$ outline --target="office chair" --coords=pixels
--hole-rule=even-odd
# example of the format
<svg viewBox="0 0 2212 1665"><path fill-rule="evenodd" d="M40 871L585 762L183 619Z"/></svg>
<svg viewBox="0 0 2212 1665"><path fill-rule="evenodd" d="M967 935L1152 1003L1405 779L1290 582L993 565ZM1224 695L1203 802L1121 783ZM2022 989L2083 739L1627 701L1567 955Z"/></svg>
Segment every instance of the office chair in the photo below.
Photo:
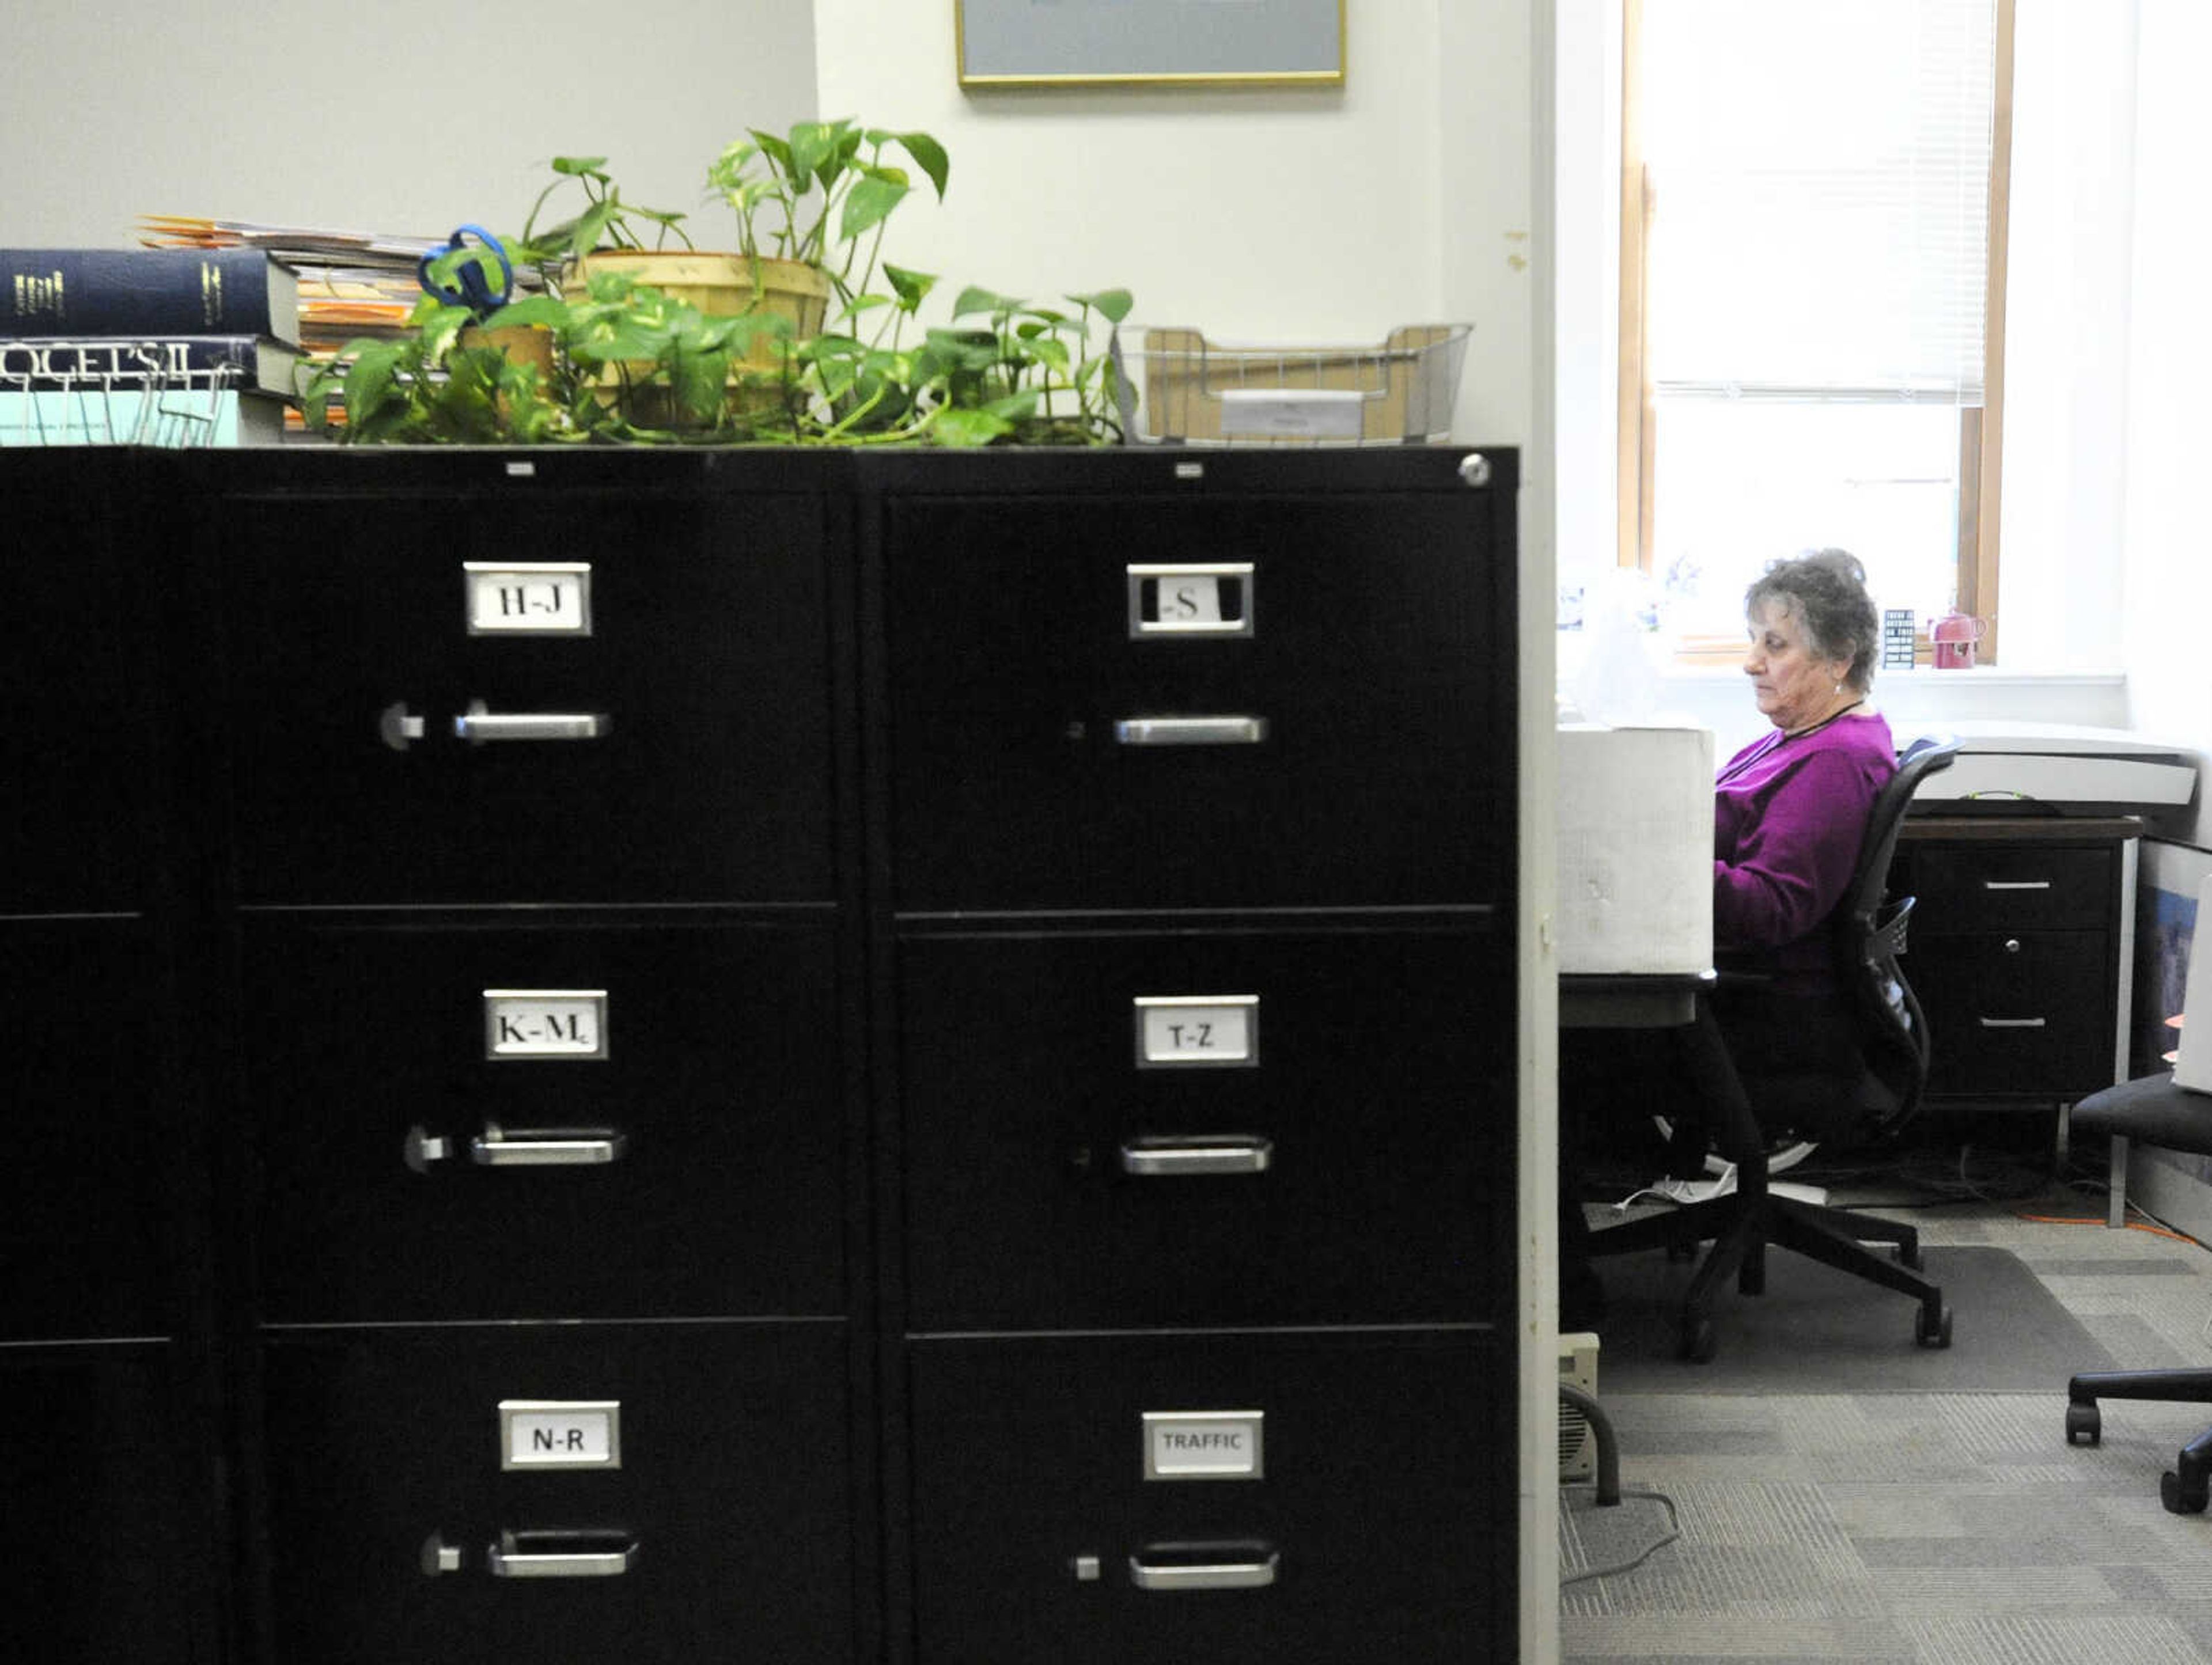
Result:
<svg viewBox="0 0 2212 1665"><path fill-rule="evenodd" d="M2194 1032L2185 1024L2182 1056L2177 1071L2121 1084L2084 1097L2074 1106L2069 1120L2073 1133L2104 1134L2113 1139L2114 1224L2118 1224L2118 1199L2124 1197L2126 1140L2137 1138L2165 1148L2191 1154L2212 1154L2212 1094L2202 1085L2212 1079L2212 1068L2204 1060L2212 1017L2203 990L2212 987L2212 938L2206 927L2212 916L2212 882L2208 880L2199 901L2197 952L2192 954L2185 1006L2204 1012ZM2100 1398L2212 1404L2212 1366L2081 1372L2070 1378L2065 1425L2068 1443L2100 1443ZM2212 1427L2181 1447L2176 1467L2161 1478L2160 1497L2172 1513L2203 1512L2212 1498Z"/></svg>
<svg viewBox="0 0 2212 1665"><path fill-rule="evenodd" d="M1898 963L1914 900L1887 896L1887 878L1906 809L1924 777L1949 766L1961 746L1956 737L1923 736L1900 753L1899 771L1877 796L1849 888L1829 925L1838 981L1855 1020L1863 1065L1856 1080L1826 1075L1757 1079L1739 1084L1717 1025L1703 1000L1695 1027L1682 1031L1692 1071L1708 1098L1706 1134L1737 1170L1735 1191L1590 1234L1589 1254L1600 1257L1660 1246L1685 1255L1708 1240L1713 1247L1692 1279L1681 1314L1680 1353L1692 1362L1709 1362L1717 1348L1711 1306L1722 1281L1734 1273L1741 1293L1763 1292L1765 1248L1773 1244L1917 1299L1915 1336L1923 1346L1948 1346L1954 1320L1939 1287L1922 1275L1917 1233L1914 1227L1774 1194L1767 1183L1768 1132L1806 1121L1847 1122L1868 1142L1892 1137L1916 1112L1928 1073L1929 1034L1924 1016ZM1868 1245L1888 1245L1887 1256Z"/></svg>

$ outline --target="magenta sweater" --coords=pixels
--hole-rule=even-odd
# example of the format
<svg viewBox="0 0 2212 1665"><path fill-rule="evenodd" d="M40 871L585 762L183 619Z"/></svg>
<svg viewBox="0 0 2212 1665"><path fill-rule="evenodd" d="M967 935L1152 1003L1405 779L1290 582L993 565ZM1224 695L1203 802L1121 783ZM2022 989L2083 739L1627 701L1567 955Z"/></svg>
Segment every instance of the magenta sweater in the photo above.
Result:
<svg viewBox="0 0 2212 1665"><path fill-rule="evenodd" d="M1715 798L1714 927L1717 949L1754 951L1747 958L1775 975L1778 989L1810 994L1832 986L1825 924L1844 894L1862 845L1868 814L1881 787L1896 772L1893 739L1883 716L1853 713L1793 740L1777 729L1738 753L1718 772Z"/></svg>

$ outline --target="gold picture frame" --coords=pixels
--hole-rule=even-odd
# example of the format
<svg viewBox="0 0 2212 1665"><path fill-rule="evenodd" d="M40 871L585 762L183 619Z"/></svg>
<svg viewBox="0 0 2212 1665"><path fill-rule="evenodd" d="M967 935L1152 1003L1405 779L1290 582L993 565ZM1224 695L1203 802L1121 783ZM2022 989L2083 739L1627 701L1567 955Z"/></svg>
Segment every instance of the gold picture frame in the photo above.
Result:
<svg viewBox="0 0 2212 1665"><path fill-rule="evenodd" d="M1345 0L954 0L958 81L966 88L1139 86L1262 87L1341 87L1346 76Z"/></svg>

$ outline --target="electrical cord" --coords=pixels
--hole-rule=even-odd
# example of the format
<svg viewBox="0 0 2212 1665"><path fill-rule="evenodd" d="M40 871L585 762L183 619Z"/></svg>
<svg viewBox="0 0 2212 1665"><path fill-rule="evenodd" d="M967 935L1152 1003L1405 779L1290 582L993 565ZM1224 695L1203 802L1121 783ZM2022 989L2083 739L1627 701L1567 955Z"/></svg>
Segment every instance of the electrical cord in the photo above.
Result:
<svg viewBox="0 0 2212 1665"><path fill-rule="evenodd" d="M1668 1495L1645 1488L1620 1491L1615 1502L1624 1499L1657 1501L1666 1511L1668 1524L1667 1531L1632 1559L1605 1566L1580 1569L1570 1573L1562 1573L1559 1582L1562 1588L1584 1581L1625 1573L1642 1565L1652 1553L1680 1538L1679 1515L1674 1503ZM1591 1483L1579 1482L1563 1486L1562 1490L1589 1488Z"/></svg>

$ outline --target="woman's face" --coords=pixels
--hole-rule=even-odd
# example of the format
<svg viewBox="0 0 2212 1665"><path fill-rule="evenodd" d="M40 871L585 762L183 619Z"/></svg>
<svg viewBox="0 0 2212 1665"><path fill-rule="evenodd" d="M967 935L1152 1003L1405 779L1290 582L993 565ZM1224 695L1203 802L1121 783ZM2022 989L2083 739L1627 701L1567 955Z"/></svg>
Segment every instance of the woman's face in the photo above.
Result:
<svg viewBox="0 0 2212 1665"><path fill-rule="evenodd" d="M1749 646L1743 668L1753 679L1757 708L1778 727L1786 731L1803 727L1826 716L1840 700L1838 686L1850 661L1817 657L1808 642L1802 623L1777 599L1763 600L1750 616Z"/></svg>

